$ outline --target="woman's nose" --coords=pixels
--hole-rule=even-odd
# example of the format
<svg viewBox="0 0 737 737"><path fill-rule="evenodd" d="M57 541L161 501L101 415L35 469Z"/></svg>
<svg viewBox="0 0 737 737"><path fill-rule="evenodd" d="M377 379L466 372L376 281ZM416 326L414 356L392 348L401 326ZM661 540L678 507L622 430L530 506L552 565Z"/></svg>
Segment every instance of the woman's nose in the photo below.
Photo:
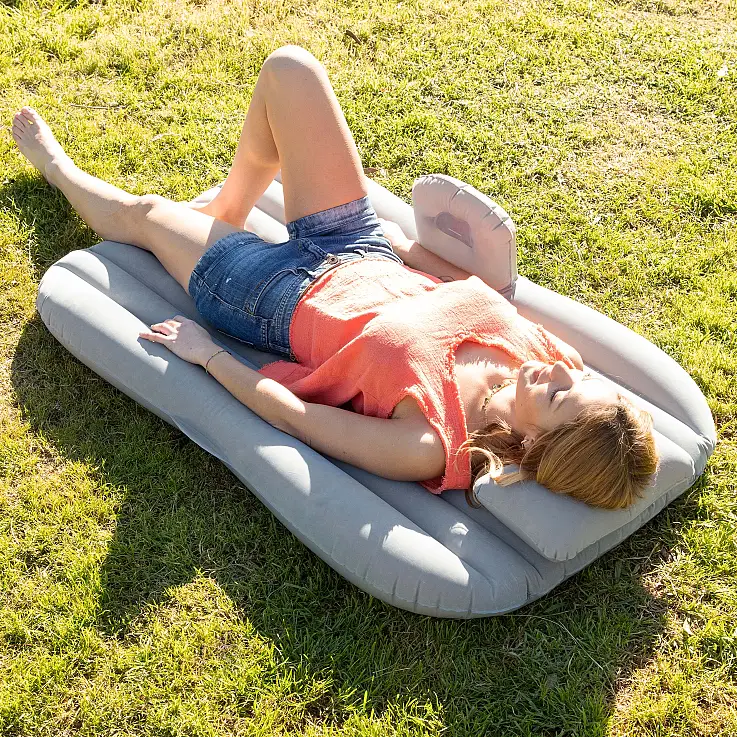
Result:
<svg viewBox="0 0 737 737"><path fill-rule="evenodd" d="M572 386L574 382L573 372L564 362L560 361L554 363L551 372L551 380L567 386Z"/></svg>

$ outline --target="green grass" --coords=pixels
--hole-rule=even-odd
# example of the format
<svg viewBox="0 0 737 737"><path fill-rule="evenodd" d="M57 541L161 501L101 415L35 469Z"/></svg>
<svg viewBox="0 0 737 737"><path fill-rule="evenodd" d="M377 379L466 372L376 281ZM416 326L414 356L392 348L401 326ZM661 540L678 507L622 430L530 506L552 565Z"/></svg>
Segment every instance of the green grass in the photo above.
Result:
<svg viewBox="0 0 737 737"><path fill-rule="evenodd" d="M13 110L28 102L43 113L80 166L129 190L187 199L225 177L259 67L270 51L286 42L303 44L325 62L367 166L386 171L377 180L406 199L415 176L438 171L462 178L501 202L520 226L520 272L611 315L663 348L695 377L714 411L721 441L701 482L639 532L550 595L513 615L471 622L436 621L392 609L349 585L287 533L220 463L98 378L57 345L34 314L35 289L44 270L66 252L97 240L16 152L9 135L0 136L0 730L2 735L565 735L737 735L737 12L735 0L523 0L512 4L501 0L251 0L247 2L164 0L5 0L0 7L0 119L9 124Z"/></svg>

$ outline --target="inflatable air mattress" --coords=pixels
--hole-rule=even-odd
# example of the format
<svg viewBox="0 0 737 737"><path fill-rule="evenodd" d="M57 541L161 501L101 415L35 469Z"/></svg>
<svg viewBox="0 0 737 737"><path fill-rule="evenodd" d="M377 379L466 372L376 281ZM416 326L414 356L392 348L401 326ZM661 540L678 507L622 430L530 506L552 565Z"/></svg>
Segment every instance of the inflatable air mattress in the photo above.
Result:
<svg viewBox="0 0 737 737"><path fill-rule="evenodd" d="M201 322L220 344L253 368L275 359L217 332L197 314L190 298L150 253L128 245L105 242L67 255L49 269L40 283L37 306L46 327L76 357L123 392L177 428L222 462L314 553L356 586L391 605L426 615L462 618L489 616L514 610L543 595L626 538L696 481L715 445L715 429L706 401L688 374L663 352L642 337L593 310L517 276L514 229L505 212L473 188L449 177L433 175L418 180L413 190L414 208L371 181L368 192L379 217L398 222L406 233L437 254L484 279L511 301L522 315L542 325L578 349L588 368L604 377L653 415L661 462L657 477L642 499L626 511L597 510L528 482L500 488L487 478L479 480L476 490L484 508L469 508L460 489L434 496L415 483L390 481L323 456L261 420L202 370L137 335L151 324L180 313ZM272 242L285 241L282 186L276 179L249 216L248 228ZM199 199L204 202L217 192L212 189Z"/></svg>

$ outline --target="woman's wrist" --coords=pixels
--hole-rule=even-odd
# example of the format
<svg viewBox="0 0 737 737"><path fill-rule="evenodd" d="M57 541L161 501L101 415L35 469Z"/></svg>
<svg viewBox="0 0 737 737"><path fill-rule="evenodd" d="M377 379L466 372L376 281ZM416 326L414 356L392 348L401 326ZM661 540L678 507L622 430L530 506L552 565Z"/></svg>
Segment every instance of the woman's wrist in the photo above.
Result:
<svg viewBox="0 0 737 737"><path fill-rule="evenodd" d="M225 350L220 346L213 342L207 346L203 346L197 363L204 368L209 361L219 352Z"/></svg>

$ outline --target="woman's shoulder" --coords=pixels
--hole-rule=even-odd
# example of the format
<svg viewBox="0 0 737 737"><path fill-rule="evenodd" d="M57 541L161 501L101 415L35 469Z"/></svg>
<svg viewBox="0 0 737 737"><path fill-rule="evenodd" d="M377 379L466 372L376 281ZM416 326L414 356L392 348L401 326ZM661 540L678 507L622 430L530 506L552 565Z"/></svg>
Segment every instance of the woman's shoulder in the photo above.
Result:
<svg viewBox="0 0 737 737"><path fill-rule="evenodd" d="M583 362L580 353L574 348L562 339L546 330L541 328L548 340L559 354L570 361L573 368L583 370Z"/></svg>

